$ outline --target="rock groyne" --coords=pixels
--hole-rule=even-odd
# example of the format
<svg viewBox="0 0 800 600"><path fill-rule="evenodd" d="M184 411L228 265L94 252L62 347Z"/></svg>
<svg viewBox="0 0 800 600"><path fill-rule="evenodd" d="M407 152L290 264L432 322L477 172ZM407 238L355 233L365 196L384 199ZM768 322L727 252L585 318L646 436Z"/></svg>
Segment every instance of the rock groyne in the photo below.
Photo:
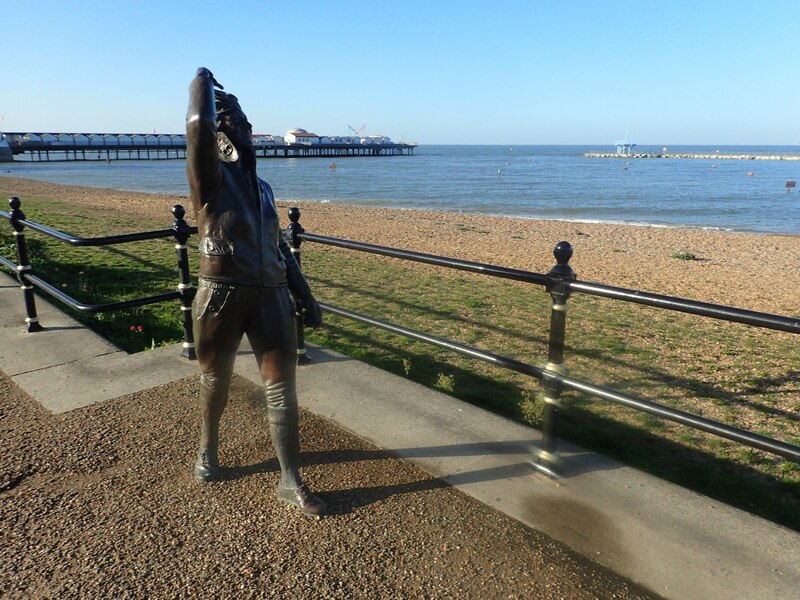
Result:
<svg viewBox="0 0 800 600"><path fill-rule="evenodd" d="M672 158L695 159L724 160L785 160L796 161L800 160L800 155L775 155L753 154L727 154L715 153L705 154L683 153L637 153L626 155L622 155L614 153L594 152L588 152L583 155L590 158L617 158L621 159L640 158L659 158L668 159Z"/></svg>

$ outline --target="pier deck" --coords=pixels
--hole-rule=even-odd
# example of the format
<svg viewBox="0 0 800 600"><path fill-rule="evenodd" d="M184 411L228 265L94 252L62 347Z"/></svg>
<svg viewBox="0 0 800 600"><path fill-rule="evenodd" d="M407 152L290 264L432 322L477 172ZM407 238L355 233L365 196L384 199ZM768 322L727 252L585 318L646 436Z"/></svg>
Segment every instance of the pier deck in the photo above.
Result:
<svg viewBox="0 0 800 600"><path fill-rule="evenodd" d="M6 133L5 137L11 152L11 158L19 156L24 160L36 162L67 161L184 159L186 155L186 145L185 136L181 134L151 134L59 133ZM287 144L267 143L254 140L253 148L258 158L270 158L341 157L413 155L417 143L316 143L312 144L302 143Z"/></svg>

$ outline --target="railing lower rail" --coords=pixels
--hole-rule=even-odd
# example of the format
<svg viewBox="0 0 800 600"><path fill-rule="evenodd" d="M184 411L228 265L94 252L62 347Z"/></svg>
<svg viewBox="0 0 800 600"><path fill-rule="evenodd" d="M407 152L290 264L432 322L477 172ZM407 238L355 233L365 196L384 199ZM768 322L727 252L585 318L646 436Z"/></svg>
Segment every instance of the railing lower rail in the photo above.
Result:
<svg viewBox="0 0 800 600"><path fill-rule="evenodd" d="M551 378L567 388L584 393L703 431L781 456L790 460L800 462L800 448L772 438L721 423L696 415L621 393L615 390L595 385L557 373L549 373L544 369L519 361L446 339L428 334L325 303L319 303L325 311L448 350L501 367L540 379L547 377Z"/></svg>
<svg viewBox="0 0 800 600"><path fill-rule="evenodd" d="M169 292L157 295L110 303L96 304L85 304L75 299L37 276L28 274L26 278L38 288L52 297L68 305L73 309L91 314L121 310L125 310L141 306L174 300L181 300L181 292L177 291Z"/></svg>

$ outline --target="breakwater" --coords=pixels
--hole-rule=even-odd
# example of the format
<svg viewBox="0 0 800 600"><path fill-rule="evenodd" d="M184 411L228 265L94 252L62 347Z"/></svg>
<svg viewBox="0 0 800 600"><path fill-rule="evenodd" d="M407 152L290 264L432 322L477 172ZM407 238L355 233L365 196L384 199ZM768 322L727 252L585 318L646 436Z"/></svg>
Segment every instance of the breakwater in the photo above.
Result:
<svg viewBox="0 0 800 600"><path fill-rule="evenodd" d="M615 153L591 152L586 152L583 156L589 158L616 158L627 159L631 158L694 159L725 160L777 160L796 161L800 160L800 155L755 154L691 153L634 153L626 155L622 155Z"/></svg>

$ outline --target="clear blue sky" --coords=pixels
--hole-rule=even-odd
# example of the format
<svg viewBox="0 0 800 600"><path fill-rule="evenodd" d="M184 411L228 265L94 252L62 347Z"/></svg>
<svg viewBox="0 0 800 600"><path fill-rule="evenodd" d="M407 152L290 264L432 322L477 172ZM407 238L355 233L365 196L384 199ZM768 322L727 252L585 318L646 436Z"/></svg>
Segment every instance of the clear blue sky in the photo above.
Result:
<svg viewBox="0 0 800 600"><path fill-rule="evenodd" d="M348 127L366 125L366 132L424 144L610 144L626 135L640 144L800 144L800 1L681 0L624 2L619 0L509 1L346 1L129 1L7 0L0 3L2 29L0 130L34 131L183 132L188 84L199 65L209 67L228 91L236 93L256 132L281 134L296 126L321 134L349 134Z"/></svg>

